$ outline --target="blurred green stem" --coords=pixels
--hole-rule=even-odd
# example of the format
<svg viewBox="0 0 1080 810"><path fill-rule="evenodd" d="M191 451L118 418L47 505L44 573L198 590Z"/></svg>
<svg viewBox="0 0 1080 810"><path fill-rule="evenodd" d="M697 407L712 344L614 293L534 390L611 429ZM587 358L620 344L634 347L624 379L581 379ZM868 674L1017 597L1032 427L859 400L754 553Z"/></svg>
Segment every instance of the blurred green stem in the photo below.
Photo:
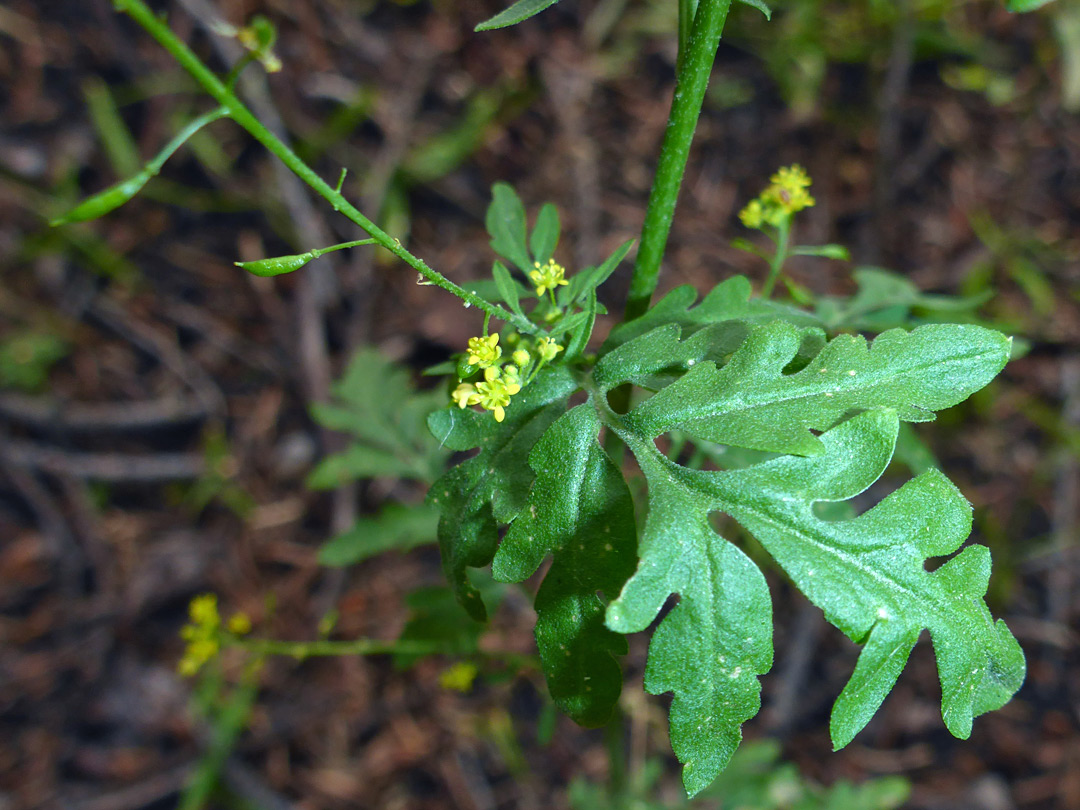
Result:
<svg viewBox="0 0 1080 810"><path fill-rule="evenodd" d="M778 226L778 232L775 252L770 261L770 270L769 275L762 289L761 298L766 300L770 297L785 262L789 254L789 249L792 219L791 214L785 216Z"/></svg>
<svg viewBox="0 0 1080 810"><path fill-rule="evenodd" d="M470 305L513 325L520 331L531 334L540 333L539 327L499 306L491 304L447 279L409 251L355 208L341 193L329 185L282 141L265 127L225 83L198 58L142 0L114 0L114 8L127 14L166 49L209 95L219 102L231 118L278 158L292 171L341 213L371 236L377 244L391 252L431 283L457 296Z"/></svg>
<svg viewBox="0 0 1080 810"><path fill-rule="evenodd" d="M370 639L297 641L249 638L233 638L229 644L259 655L279 655L297 658L362 655L442 655L466 657L477 657L503 661L512 666L538 668L538 663L534 656L506 651L465 651L444 642L412 640L391 640L387 641Z"/></svg>
<svg viewBox="0 0 1080 810"><path fill-rule="evenodd" d="M685 51L679 54L675 91L647 209L623 320L635 319L647 310L655 288L684 172L719 42L732 0L700 0L690 30ZM693 2L680 2L680 28L685 24L685 17L692 13Z"/></svg>

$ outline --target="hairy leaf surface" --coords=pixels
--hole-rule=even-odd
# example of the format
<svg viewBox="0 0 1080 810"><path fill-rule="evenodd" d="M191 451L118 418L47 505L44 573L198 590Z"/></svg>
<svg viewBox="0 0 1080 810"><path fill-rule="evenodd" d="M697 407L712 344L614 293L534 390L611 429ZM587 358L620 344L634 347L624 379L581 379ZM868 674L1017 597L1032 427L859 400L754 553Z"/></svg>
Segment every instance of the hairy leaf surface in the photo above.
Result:
<svg viewBox="0 0 1080 810"><path fill-rule="evenodd" d="M684 766L684 784L691 795L701 791L724 768L741 741L741 724L758 713L760 706L760 676L772 665L771 604L764 576L742 551L715 533L708 520L712 502L674 473L682 469L664 459L651 443L624 432L623 437L634 452L649 484L649 511L639 551L641 559L637 571L607 611L607 626L621 633L641 632L654 620L670 595L679 594L679 603L662 621L651 640L644 687L652 694L675 692L670 712L670 736L673 749Z"/></svg>
<svg viewBox="0 0 1080 810"><path fill-rule="evenodd" d="M676 753L685 764L684 781L689 792L696 793L723 767L738 740L738 724L756 711L756 674L769 668L760 648L742 647L741 658L707 645L723 640L754 639L745 629L749 616L767 615L767 596L761 583L752 605L722 617L700 609L710 576L723 573L745 593L760 574L747 560L744 573L735 564L709 565L720 546L704 518L712 511L724 511L750 530L831 622L864 648L853 676L833 707L833 743L841 748L865 725L891 689L922 629L931 630L943 688L942 717L954 736L968 737L973 717L1004 705L1024 679L1024 655L1003 621L994 622L983 600L989 575L989 554L983 546L970 547L933 572L925 570L926 558L954 553L971 529L970 505L938 470L925 472L858 518L829 522L814 515L814 503L848 501L880 477L893 453L899 424L895 411L876 408L849 419L821 436L821 454L811 457L783 456L743 470L716 472L691 470L664 459L650 440L624 427L618 428L648 477L650 506L638 570L607 611L608 626L625 633L643 628L653 619L670 593L678 593L681 601L654 634L645 684L649 692L674 691L670 732ZM722 656L730 672L707 666L711 656ZM728 684L734 663L743 680ZM727 556L745 560L737 550Z"/></svg>
<svg viewBox="0 0 1080 810"><path fill-rule="evenodd" d="M997 332L972 325L926 325L909 333L898 329L881 334L869 347L862 336L841 335L833 339L804 369L791 375L782 372L796 356L803 339L802 330L781 320L755 327L742 346L721 369L711 362L696 363L684 376L632 410L625 419L633 432L653 437L677 428L697 439L767 451L812 455L822 453L822 446L811 430L826 430L851 411L882 406L894 408L902 420L915 422L933 420L935 411L960 402L995 376L1009 359L1009 339Z"/></svg>
<svg viewBox="0 0 1080 810"><path fill-rule="evenodd" d="M640 317L614 327L600 350L601 356L615 347L667 324L677 324L685 335L705 326L725 321L765 322L780 318L798 326L819 326L818 319L806 312L778 303L751 297L752 290L749 280L742 276L733 276L714 287L697 306L692 306L697 298L697 291L691 286L685 285L674 288Z"/></svg>
<svg viewBox="0 0 1080 810"><path fill-rule="evenodd" d="M531 575L549 552L555 557L536 596L537 621L535 634L550 693L561 709L584 726L600 725L608 720L622 687L622 673L614 656L626 654L626 640L604 627L604 604L597 592L613 598L634 570L636 538L633 502L623 477L598 442L600 421L594 407L588 402L574 408L559 418L536 444L528 460L536 475L527 506L512 524L493 561L493 572L498 581L519 582Z"/></svg>

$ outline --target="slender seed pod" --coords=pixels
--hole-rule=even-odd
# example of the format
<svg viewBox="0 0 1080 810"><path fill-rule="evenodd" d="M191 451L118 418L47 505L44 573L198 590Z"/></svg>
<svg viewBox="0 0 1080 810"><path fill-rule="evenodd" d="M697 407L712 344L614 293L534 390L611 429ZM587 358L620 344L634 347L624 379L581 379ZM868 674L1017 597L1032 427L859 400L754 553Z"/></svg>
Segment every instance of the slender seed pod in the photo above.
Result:
<svg viewBox="0 0 1080 810"><path fill-rule="evenodd" d="M301 268L316 257L316 252L308 252L303 254L289 255L245 262L234 262L237 266L256 276L265 277L272 277L292 272Z"/></svg>
<svg viewBox="0 0 1080 810"><path fill-rule="evenodd" d="M66 224L86 221L98 218L121 206L139 193L154 174L145 169L136 175L118 183L88 198L65 214L50 221L50 225L54 227Z"/></svg>

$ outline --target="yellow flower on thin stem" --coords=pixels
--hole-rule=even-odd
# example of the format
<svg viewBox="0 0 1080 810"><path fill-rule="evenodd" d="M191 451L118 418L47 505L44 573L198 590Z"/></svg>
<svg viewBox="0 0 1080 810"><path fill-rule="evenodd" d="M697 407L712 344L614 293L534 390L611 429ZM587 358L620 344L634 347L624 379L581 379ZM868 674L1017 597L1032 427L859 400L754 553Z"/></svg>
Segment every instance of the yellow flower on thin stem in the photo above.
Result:
<svg viewBox="0 0 1080 810"><path fill-rule="evenodd" d="M512 373L503 374L503 370L496 367L487 367L484 372L485 381L477 383L476 388L480 398L478 403L485 409L492 411L497 422L502 422L505 417L505 409L510 403L510 398L521 390L520 380L515 366L507 366L506 369L513 369Z"/></svg>
<svg viewBox="0 0 1080 810"><path fill-rule="evenodd" d="M738 215L744 226L755 229L760 228L765 221L765 213L763 205L759 199L755 199L750 201Z"/></svg>
<svg viewBox="0 0 1080 810"><path fill-rule="evenodd" d="M251 632L252 628L252 622L249 616L241 611L232 615L229 619L227 624L227 628L230 633L237 636L245 635Z"/></svg>
<svg viewBox="0 0 1080 810"><path fill-rule="evenodd" d="M563 347L550 338L544 336L536 343L536 350L544 363L551 362L559 352L563 351Z"/></svg>
<svg viewBox="0 0 1080 810"><path fill-rule="evenodd" d="M537 296L541 296L547 291L553 291L558 286L564 286L569 283L565 278L565 268L556 263L552 258L543 266L538 262L534 262L534 270L528 274L535 287Z"/></svg>
<svg viewBox="0 0 1080 810"><path fill-rule="evenodd" d="M188 676L193 676L208 662L218 654L221 644L221 619L218 609L217 596L213 594L203 594L193 598L189 605L189 622L180 631L181 637L187 642L184 653L178 665L179 673Z"/></svg>
<svg viewBox="0 0 1080 810"><path fill-rule="evenodd" d="M499 338L498 333L483 337L474 337L469 339L467 361L471 365L487 368L496 363L502 355L502 349L498 346Z"/></svg>
<svg viewBox="0 0 1080 810"><path fill-rule="evenodd" d="M765 224L778 228L795 213L813 206L816 200L807 192L812 181L804 168L797 164L780 168L770 179L770 185L755 199L749 202L739 213L740 220L746 227L759 229Z"/></svg>
<svg viewBox="0 0 1080 810"><path fill-rule="evenodd" d="M462 383L452 392L451 397L461 410L472 405L478 404L480 400L480 395L478 394L475 386L469 383Z"/></svg>

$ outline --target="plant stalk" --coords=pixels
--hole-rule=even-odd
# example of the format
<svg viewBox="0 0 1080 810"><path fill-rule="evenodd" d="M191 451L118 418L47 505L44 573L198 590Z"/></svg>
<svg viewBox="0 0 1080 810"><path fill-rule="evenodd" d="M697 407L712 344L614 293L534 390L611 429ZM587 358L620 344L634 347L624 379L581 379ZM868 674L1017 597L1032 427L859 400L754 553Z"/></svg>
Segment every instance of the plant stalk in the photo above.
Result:
<svg viewBox="0 0 1080 810"><path fill-rule="evenodd" d="M369 234L378 245L388 250L433 284L459 297L465 302L499 319L512 324L521 332L538 335L541 330L529 321L485 300L454 283L430 267L365 216L342 195L327 183L283 142L267 129L226 84L198 58L142 0L113 0L116 10L127 14L165 48L208 94L226 109L229 116L337 210Z"/></svg>
<svg viewBox="0 0 1080 810"><path fill-rule="evenodd" d="M646 312L655 288L684 172L719 42L732 0L700 0L693 21L685 53L680 53L674 95L644 222L623 320L631 320ZM691 4L683 3L681 9Z"/></svg>
<svg viewBox="0 0 1080 810"><path fill-rule="evenodd" d="M788 215L783 218L778 226L778 233L775 252L770 261L770 271L761 293L761 298L765 300L769 299L788 255L792 222L792 215Z"/></svg>
<svg viewBox="0 0 1080 810"><path fill-rule="evenodd" d="M538 664L534 656L504 651L492 651L476 650L469 653L444 642L413 640L391 640L387 641L370 639L297 641L255 638L251 639L234 639L230 644L256 654L289 656L300 659L315 657L358 655L444 655L471 658L477 657L502 661L514 666L536 668Z"/></svg>

